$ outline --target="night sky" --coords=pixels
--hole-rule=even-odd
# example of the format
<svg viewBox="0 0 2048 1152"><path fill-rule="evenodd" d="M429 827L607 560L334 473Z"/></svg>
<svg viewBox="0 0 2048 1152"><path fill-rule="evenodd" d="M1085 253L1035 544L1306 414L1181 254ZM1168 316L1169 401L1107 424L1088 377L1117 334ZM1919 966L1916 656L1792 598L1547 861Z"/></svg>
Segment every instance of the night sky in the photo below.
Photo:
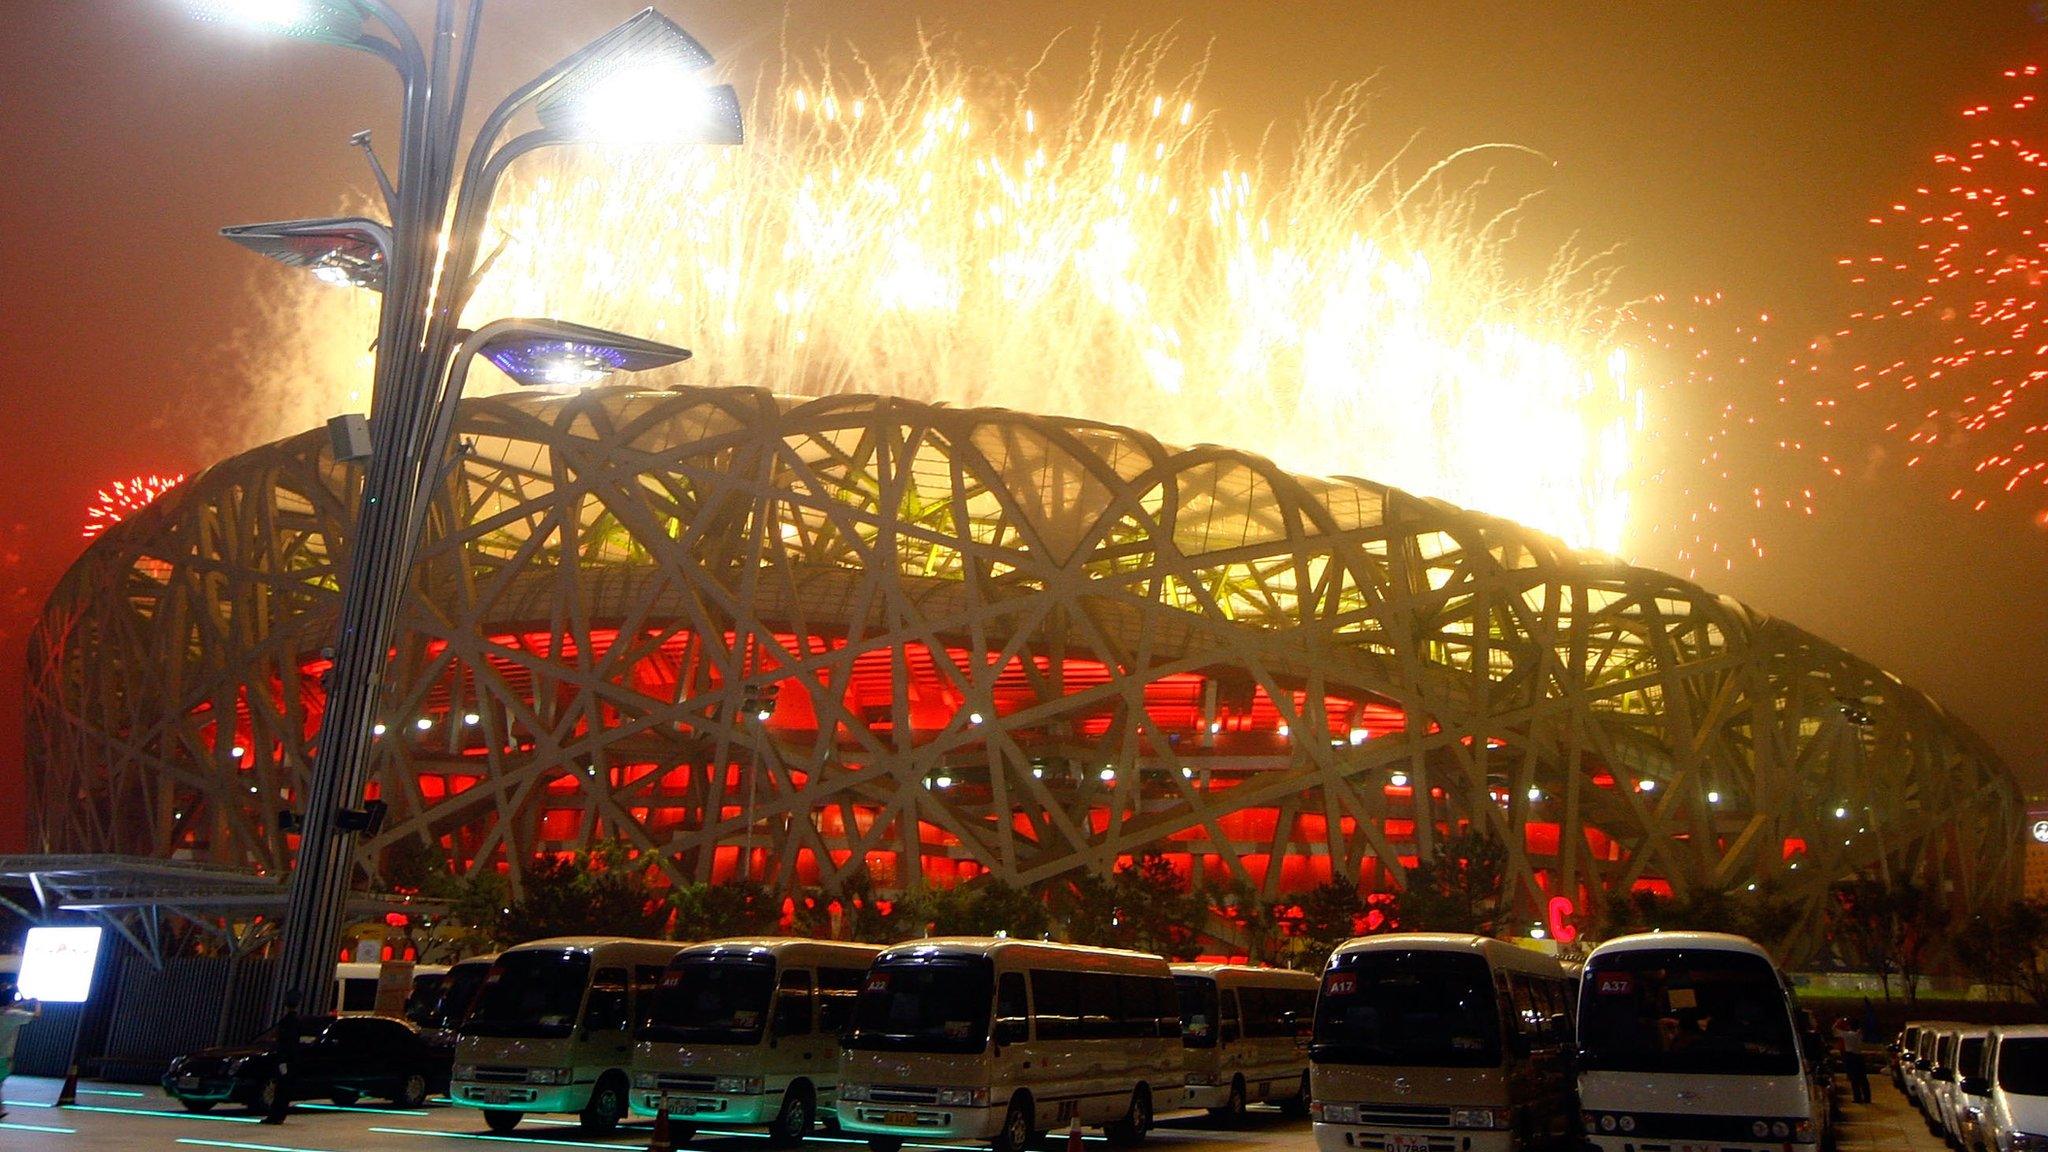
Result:
<svg viewBox="0 0 2048 1152"><path fill-rule="evenodd" d="M1474 143L1511 142L1547 160L1498 161L1504 177L1542 192L1520 225L1532 267L1563 242L1604 255L1614 301L1723 292L1725 314L1767 312L1786 353L1839 329L1859 298L1836 261L1874 248L1870 218L1928 177L1930 155L1971 139L1958 112L1998 93L2002 71L2048 58L2039 3L1530 4L1205 2L988 3L794 0L788 4L658 5L721 57L742 85L782 49L851 45L881 62L911 51L921 29L964 57L1022 71L1055 36L1173 34L1179 59L1208 62L1203 100L1247 143L1331 86L1371 78L1373 133L1422 162ZM0 20L0 398L0 789L19 789L25 635L46 593L80 550L83 510L108 481L142 472L195 472L236 449L252 389L242 348L253 302L288 276L216 237L222 225L331 213L370 186L349 134L368 127L395 146L393 86L381 62L335 49L242 37L188 20L175 0L7 0ZM1977 513L1947 498L1966 453L1905 470L1899 445L1845 426L1830 433L1856 457L1847 477L1822 485L1813 515L1766 513L1719 522L1737 564L1700 568L1697 579L1864 656L1933 696L1987 737L2031 791L2048 775L2048 743L2038 713L2048 694L2047 489L2036 484ZM492 98L637 9L624 0L494 0L474 90ZM1729 480L1669 473L1646 487L1645 499L1676 519L1691 499L1806 483L1807 457L1754 447L1731 449ZM1766 357L1716 375L1729 400L1767 414L1782 363ZM1635 536L1629 559L1685 574L1669 534ZM1704 419L1722 395L1672 395L1665 410ZM0 804L0 848L20 843L19 808ZM1762 558L1732 537L1761 536ZM1698 428L1658 429L1677 444Z"/></svg>

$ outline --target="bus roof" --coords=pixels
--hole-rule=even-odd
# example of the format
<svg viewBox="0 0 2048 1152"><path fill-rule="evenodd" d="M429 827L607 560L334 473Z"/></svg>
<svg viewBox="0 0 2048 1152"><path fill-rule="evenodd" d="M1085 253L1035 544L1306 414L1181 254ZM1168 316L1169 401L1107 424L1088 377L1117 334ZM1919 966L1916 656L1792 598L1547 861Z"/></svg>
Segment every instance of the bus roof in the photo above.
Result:
<svg viewBox="0 0 2048 1152"><path fill-rule="evenodd" d="M675 959L737 953L765 953L778 957L792 956L858 959L865 965L884 950L883 946L868 943L797 937L736 937L698 943L682 948Z"/></svg>
<svg viewBox="0 0 2048 1152"><path fill-rule="evenodd" d="M590 951L617 946L637 946L647 948L666 948L672 951L679 950L686 945L677 942L618 937L596 936L575 936L550 938L524 942L505 949L499 956L517 952L536 951L563 951L567 950Z"/></svg>
<svg viewBox="0 0 2048 1152"><path fill-rule="evenodd" d="M1589 964L1604 954L1619 952L1682 949L1703 949L1747 953L1761 958L1775 966L1775 961L1769 952L1749 938L1727 933L1692 931L1657 931L1625 935L1605 942L1594 948L1587 958Z"/></svg>
<svg viewBox="0 0 2048 1152"><path fill-rule="evenodd" d="M1263 966L1222 963L1173 963L1170 968L1174 976L1204 977L1216 980L1220 983L1259 985L1312 989L1318 986L1319 978L1316 973Z"/></svg>
<svg viewBox="0 0 2048 1152"><path fill-rule="evenodd" d="M1384 951L1433 951L1478 953L1493 966L1549 976L1565 976L1564 966L1552 955L1515 945L1495 938L1470 934L1422 932L1391 933L1353 939L1339 946L1332 954L1332 960L1342 956Z"/></svg>
<svg viewBox="0 0 2048 1152"><path fill-rule="evenodd" d="M886 959L923 953L985 956L993 958L1001 954L1020 952L1028 956L1049 959L1089 960L1134 972L1150 967L1164 975L1167 970L1167 961L1157 955L1120 949L998 937L935 937L899 943L886 949L877 959Z"/></svg>

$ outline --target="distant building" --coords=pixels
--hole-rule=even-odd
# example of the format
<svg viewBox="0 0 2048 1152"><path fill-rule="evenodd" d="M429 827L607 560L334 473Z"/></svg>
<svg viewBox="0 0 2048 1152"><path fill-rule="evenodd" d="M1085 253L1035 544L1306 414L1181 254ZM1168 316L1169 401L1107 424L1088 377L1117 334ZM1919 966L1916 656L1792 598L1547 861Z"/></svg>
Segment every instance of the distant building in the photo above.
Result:
<svg viewBox="0 0 2048 1152"><path fill-rule="evenodd" d="M2025 899L2032 901L2048 901L2048 793L2035 793L2027 796L2025 852L2023 878L2023 894Z"/></svg>
<svg viewBox="0 0 2048 1152"><path fill-rule="evenodd" d="M1977 908L2019 887L2024 811L2015 783L1979 738L1935 703L1864 660L1683 579L1570 548L1533 530L1361 480L1306 478L1226 447L1166 447L1142 432L1083 421L856 395L794 400L744 388L502 395L463 402L457 456L427 518L412 594L404 601L373 770L390 817L362 847L369 870L428 855L517 878L533 858L621 839L662 883L748 879L828 899L861 880L884 893L992 876L1022 886L1156 852L1196 884L1235 883L1280 902L1335 879L1393 890L1443 837L1472 828L1501 838L1515 915L1528 931L1560 914L1585 931L1629 893L1771 890L1794 901L1792 959L1818 949L1831 884L1882 868ZM39 849L198 859L275 871L289 866L293 836L276 817L304 792L360 479L316 430L221 462L94 541L52 594L30 646L31 833ZM1209 924L1217 951L1234 951L1230 925Z"/></svg>

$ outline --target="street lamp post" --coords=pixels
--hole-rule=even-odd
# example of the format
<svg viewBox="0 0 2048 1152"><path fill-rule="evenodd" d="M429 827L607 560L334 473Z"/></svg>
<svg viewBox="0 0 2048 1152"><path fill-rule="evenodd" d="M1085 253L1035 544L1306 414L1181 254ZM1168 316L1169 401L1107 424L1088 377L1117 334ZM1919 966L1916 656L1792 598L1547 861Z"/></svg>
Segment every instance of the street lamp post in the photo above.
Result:
<svg viewBox="0 0 2048 1152"><path fill-rule="evenodd" d="M479 242L496 182L513 160L542 147L600 138L736 144L743 138L737 99L730 85L706 86L694 78L714 61L692 37L650 7L517 88L490 112L463 151L463 116L485 0L435 0L433 32L427 46L386 0L185 0L200 17L372 53L394 66L402 85L401 141L395 181L370 156L392 220L388 226L365 219L306 221L229 231L230 238L270 255L382 291L371 407L371 450L349 555L327 704L316 745L283 933L283 958L272 996L276 1008L290 992L310 998L331 981L345 903L356 865L351 836L367 781L375 718L396 612L408 582L423 505L438 482L469 356L451 357L461 333L457 325L480 273ZM540 126L498 144L515 117L529 108ZM642 343L636 356L660 347Z"/></svg>

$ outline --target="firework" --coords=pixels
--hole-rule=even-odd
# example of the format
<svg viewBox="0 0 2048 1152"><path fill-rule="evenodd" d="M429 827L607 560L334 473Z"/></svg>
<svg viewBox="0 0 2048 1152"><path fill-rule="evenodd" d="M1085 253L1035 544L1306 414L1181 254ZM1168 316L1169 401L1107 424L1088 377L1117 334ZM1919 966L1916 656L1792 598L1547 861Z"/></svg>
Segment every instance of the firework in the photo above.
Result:
<svg viewBox="0 0 2048 1152"><path fill-rule="evenodd" d="M1872 252L1839 260L1868 302L1813 348L1810 369L1833 390L1822 393L1828 416L1844 398L1897 443L1896 453L1908 468L1938 461L1956 466L1959 477L1949 498L1980 511L2004 494L2048 485L2048 459L2041 439L2048 426L2040 382L2048 372L2048 331L2041 326L2043 285L2048 282L2048 158L2038 145L2040 68L2029 66L2004 72L2001 96L1963 109L1969 142L1934 154L1923 180L1869 219L1881 242Z"/></svg>
<svg viewBox="0 0 2048 1152"><path fill-rule="evenodd" d="M153 474L139 475L127 480L116 480L99 491L94 502L87 507L81 535L88 540L94 539L113 525L142 510L185 479L184 473L166 476Z"/></svg>
<svg viewBox="0 0 2048 1152"><path fill-rule="evenodd" d="M896 76L791 65L758 89L742 149L576 154L523 168L500 194L490 227L501 247L466 319L552 314L690 345L690 379L801 395L856 390L1068 414L1139 426L1171 443L1219 442L1264 453L1290 469L1363 476L1539 527L1576 544L1621 549L1641 400L1597 302L1600 275L1565 256L1538 282L1517 282L1506 272L1511 213L1490 215L1438 165L1416 181L1394 176L1398 153L1373 155L1362 129L1364 94L1350 89L1314 108L1289 147L1236 155L1200 104L1197 80L1167 77L1163 44L1094 55L1072 91L1050 92L1043 74L1021 83L923 51ZM363 328L336 329L296 312L280 335L346 330L316 377L360 388Z"/></svg>

